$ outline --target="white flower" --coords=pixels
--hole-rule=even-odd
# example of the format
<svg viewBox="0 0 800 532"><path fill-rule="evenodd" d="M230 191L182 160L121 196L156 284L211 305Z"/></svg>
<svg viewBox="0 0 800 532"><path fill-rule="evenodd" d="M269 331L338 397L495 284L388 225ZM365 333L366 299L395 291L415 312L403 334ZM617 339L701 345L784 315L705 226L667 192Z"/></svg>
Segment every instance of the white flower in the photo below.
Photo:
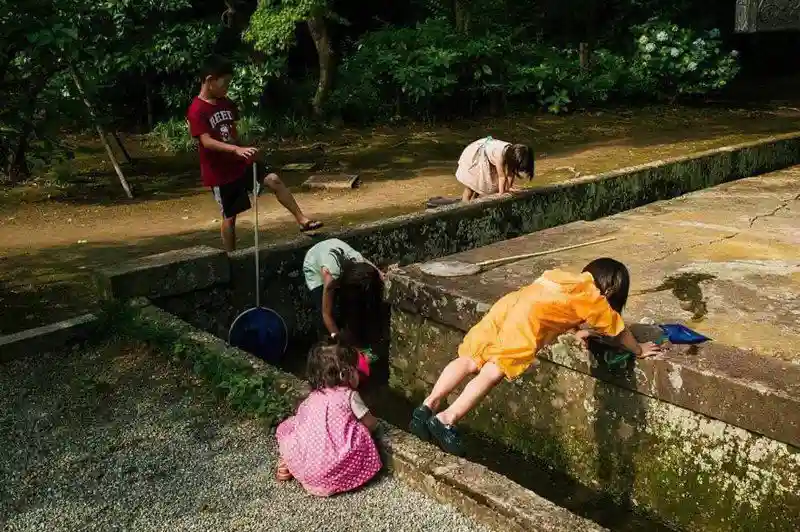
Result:
<svg viewBox="0 0 800 532"><path fill-rule="evenodd" d="M657 33L656 38L657 41L662 42L666 41L668 38L668 34L664 31L662 30Z"/></svg>
<svg viewBox="0 0 800 532"><path fill-rule="evenodd" d="M703 46L705 43L705 41L701 38L697 38L693 43L694 46L697 47Z"/></svg>
<svg viewBox="0 0 800 532"><path fill-rule="evenodd" d="M669 52L672 57L677 57L680 53L680 52L677 48L673 47L671 48L670 48Z"/></svg>
<svg viewBox="0 0 800 532"><path fill-rule="evenodd" d="M716 28L710 30L709 34L710 38L718 38L720 35L720 30Z"/></svg>
<svg viewBox="0 0 800 532"><path fill-rule="evenodd" d="M733 50L730 52L730 56L734 58L738 57L739 56L739 52L737 50Z"/></svg>
<svg viewBox="0 0 800 532"><path fill-rule="evenodd" d="M656 47L654 43L647 43L644 48L646 52L650 53L654 51Z"/></svg>
<svg viewBox="0 0 800 532"><path fill-rule="evenodd" d="M688 63L687 68L688 71L695 71L697 67L697 63L693 61Z"/></svg>
<svg viewBox="0 0 800 532"><path fill-rule="evenodd" d="M648 39L646 35L642 35L639 39L639 43L643 45L647 43L648 43Z"/></svg>

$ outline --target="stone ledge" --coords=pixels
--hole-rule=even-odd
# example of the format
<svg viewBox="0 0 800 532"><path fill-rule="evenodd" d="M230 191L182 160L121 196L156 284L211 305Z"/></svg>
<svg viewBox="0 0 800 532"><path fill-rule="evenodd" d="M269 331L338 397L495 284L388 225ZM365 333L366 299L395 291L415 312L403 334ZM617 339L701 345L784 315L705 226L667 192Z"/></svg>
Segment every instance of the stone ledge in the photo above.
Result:
<svg viewBox="0 0 800 532"><path fill-rule="evenodd" d="M433 210L391 217L324 234L322 238L339 238L348 242L377 262L408 264L471 249L524 234L581 220L595 219L726 182L784 168L800 163L800 133L790 133L665 159L593 175L588 175L565 182L526 190L509 197L487 197L465 204L458 203ZM292 270L301 267L305 251L315 243L305 236L291 240L260 246L262 275L272 264ZM251 247L230 254L233 260L252 256L255 248Z"/></svg>
<svg viewBox="0 0 800 532"><path fill-rule="evenodd" d="M65 344L88 339L95 330L99 320L94 314L85 314L74 318L31 329L24 330L10 335L0 336L0 362L23 356L31 356L44 352L62 349Z"/></svg>
<svg viewBox="0 0 800 532"><path fill-rule="evenodd" d="M593 368L587 352L562 342L539 355L544 359L605 381L794 446L800 448L800 366L777 359L753 356L750 352L730 346L712 343L697 352L685 346L670 346L661 356L637 362L633 378L624 378ZM421 281L416 265L389 273L387 285L387 298L394 307L466 333L490 308L489 301L480 301L444 287ZM437 279L437 284L447 286L447 280Z"/></svg>
<svg viewBox="0 0 800 532"><path fill-rule="evenodd" d="M396 428L383 424L389 428L381 435L390 470L405 482L442 502L452 505L473 519L496 529L517 532L590 532L607 530L586 519L581 518L482 466L448 455ZM228 357L247 362L254 371L269 374L291 400L299 400L308 390L307 384L292 375L284 373L258 359L230 346L216 336L200 331L182 320L142 300L132 302L131 307L139 312L140 317L156 327L168 327L178 332L184 341L214 353L220 357Z"/></svg>
<svg viewBox="0 0 800 532"><path fill-rule="evenodd" d="M117 266L99 270L95 275L96 284L102 299L129 299L137 297L146 297L151 298L172 296L204 289L220 283L227 283L230 278L230 267L227 255L224 251L207 246L196 246L153 255L125 262Z"/></svg>
<svg viewBox="0 0 800 532"><path fill-rule="evenodd" d="M608 530L593 522L577 516L483 466L449 455L392 426L386 433L386 441L389 452L389 466L393 473L410 485L442 502L453 505L471 518L496 530L519 532L585 532Z"/></svg>

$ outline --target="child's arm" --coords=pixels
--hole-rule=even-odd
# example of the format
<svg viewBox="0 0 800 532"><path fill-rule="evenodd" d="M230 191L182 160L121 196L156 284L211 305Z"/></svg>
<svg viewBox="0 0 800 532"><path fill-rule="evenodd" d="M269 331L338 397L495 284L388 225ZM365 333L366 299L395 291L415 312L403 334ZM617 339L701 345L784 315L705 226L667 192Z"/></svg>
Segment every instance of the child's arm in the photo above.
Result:
<svg viewBox="0 0 800 532"><path fill-rule="evenodd" d="M660 347L652 343L639 344L633 335L625 325L620 314L611 308L604 296L598 296L594 298L576 301L578 315L587 325L597 333L614 338L618 342L627 350L631 352L639 358L644 358L660 353ZM580 332L577 336L585 342L593 333Z"/></svg>
<svg viewBox="0 0 800 532"><path fill-rule="evenodd" d="M200 135L200 143L206 148L215 151L233 153L248 159L255 155L258 151L258 149L254 147L243 147L216 140L208 133L204 133Z"/></svg>
<svg viewBox="0 0 800 532"><path fill-rule="evenodd" d="M359 421L371 432L374 432L377 428L378 424L378 420L375 416L370 413L366 413Z"/></svg>
<svg viewBox="0 0 800 532"><path fill-rule="evenodd" d="M340 332L333 317L334 297L334 290L331 286L333 278L329 271L326 268L322 267L321 272L323 279L322 315L323 321L328 332L333 336L338 335Z"/></svg>
<svg viewBox="0 0 800 532"><path fill-rule="evenodd" d="M660 347L654 343L650 342L640 344L628 328L626 327L617 337L617 339L626 349L635 354L637 358L646 358L652 356L661 352Z"/></svg>
<svg viewBox="0 0 800 532"><path fill-rule="evenodd" d="M512 184L513 180L509 180L505 170L504 164L500 163L502 164L496 166L497 171L498 175L498 194L505 194Z"/></svg>
<svg viewBox="0 0 800 532"><path fill-rule="evenodd" d="M353 391L350 399L351 409L356 417L370 432L374 432L378 425L378 419L373 415L371 413L360 395L357 391Z"/></svg>

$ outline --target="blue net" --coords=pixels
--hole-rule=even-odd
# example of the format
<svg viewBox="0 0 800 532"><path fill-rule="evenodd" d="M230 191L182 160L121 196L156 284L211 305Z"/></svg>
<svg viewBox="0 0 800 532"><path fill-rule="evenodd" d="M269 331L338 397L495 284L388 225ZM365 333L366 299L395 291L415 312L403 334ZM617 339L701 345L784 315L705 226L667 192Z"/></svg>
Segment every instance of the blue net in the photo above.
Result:
<svg viewBox="0 0 800 532"><path fill-rule="evenodd" d="M229 333L229 343L233 346L237 347L272 364L279 363L287 347L288 341L288 332L284 321L279 314L269 308L257 307L244 312L238 316L231 326Z"/></svg>
<svg viewBox="0 0 800 532"><path fill-rule="evenodd" d="M670 343L678 345L679 344L698 344L710 340L708 337L696 332L685 326L680 324L664 324L659 326L664 332Z"/></svg>

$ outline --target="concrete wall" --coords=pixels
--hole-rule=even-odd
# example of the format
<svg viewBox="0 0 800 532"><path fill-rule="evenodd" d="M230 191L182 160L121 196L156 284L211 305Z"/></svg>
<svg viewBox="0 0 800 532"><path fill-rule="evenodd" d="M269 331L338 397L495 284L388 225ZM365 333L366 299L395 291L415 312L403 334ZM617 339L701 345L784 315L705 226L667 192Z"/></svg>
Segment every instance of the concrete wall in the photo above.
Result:
<svg viewBox="0 0 800 532"><path fill-rule="evenodd" d="M764 140L585 177L568 183L532 190L511 198L491 198L465 205L456 205L433 211L392 218L330 235L343 239L377 263L410 263L447 255L539 230L579 220L591 220L728 181L771 171L800 163L800 135L785 135ZM228 328L236 314L254 305L254 280L253 248L230 254L230 280L194 291L155 299L157 304L205 330L226 336ZM312 322L301 268L304 254L313 243L307 236L289 242L263 246L261 252L262 304L275 309L283 316L296 338L309 332Z"/></svg>
<svg viewBox="0 0 800 532"><path fill-rule="evenodd" d="M792 531L800 529L800 452L799 448L635 391L636 382L620 386L548 360L546 353L531 371L513 383L501 383L464 422L464 426L528 456L532 456L623 503L631 503L664 520L687 530L740 531ZM390 356L390 387L417 403L431 388L443 367L454 357L464 332L394 307L392 318L392 346ZM573 358L586 358L564 339L553 350L561 353L548 358L564 359L569 350Z"/></svg>

